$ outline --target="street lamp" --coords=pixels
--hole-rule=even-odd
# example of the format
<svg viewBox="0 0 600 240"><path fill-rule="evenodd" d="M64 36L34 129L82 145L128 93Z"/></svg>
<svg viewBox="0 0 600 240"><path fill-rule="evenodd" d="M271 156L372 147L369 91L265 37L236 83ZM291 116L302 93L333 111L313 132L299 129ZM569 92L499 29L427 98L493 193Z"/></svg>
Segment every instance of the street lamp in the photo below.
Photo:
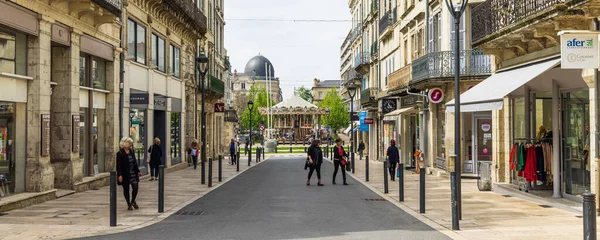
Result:
<svg viewBox="0 0 600 240"><path fill-rule="evenodd" d="M196 65L198 73L201 78L200 82L201 88L201 126L202 130L201 135L201 172L201 184L205 184L205 172L206 150L206 128L205 123L206 125L205 112L205 81L206 75L208 71L208 66L209 58L205 54L204 49L202 49L199 56L196 59L197 65ZM196 86L196 91L195 98L197 98L198 93L198 89ZM197 119L195 122L195 129L197 129ZM195 113L198 109L195 107ZM196 99L196 103L194 106L198 103Z"/></svg>
<svg viewBox="0 0 600 240"><path fill-rule="evenodd" d="M249 167L252 160L252 112L254 105L253 101L249 99L248 103L247 103L250 115L249 126L250 131L249 132L249 144L250 142L249 150L248 165Z"/></svg>
<svg viewBox="0 0 600 240"><path fill-rule="evenodd" d="M355 85L353 83L349 83L351 84L347 87L348 91L348 95L350 98L351 105L350 114L350 140L351 144L350 151L351 157L352 171L353 175L355 172L354 151L353 153L354 148L353 133L353 118L352 120L353 114L353 99L356 94L357 89Z"/></svg>
<svg viewBox="0 0 600 240"><path fill-rule="evenodd" d="M459 230L459 220L461 215L461 158L460 136L461 138L460 129L460 117L461 113L460 106L460 46L460 33L459 35L461 18L465 11L469 0L457 0L456 8L452 0L445 0L446 5L454 20L454 32L455 30L454 51L454 68L455 100L455 128L454 151L455 159L454 163L455 167L455 172L454 183L450 183L455 187L451 187L452 191L451 197L452 215L452 230Z"/></svg>

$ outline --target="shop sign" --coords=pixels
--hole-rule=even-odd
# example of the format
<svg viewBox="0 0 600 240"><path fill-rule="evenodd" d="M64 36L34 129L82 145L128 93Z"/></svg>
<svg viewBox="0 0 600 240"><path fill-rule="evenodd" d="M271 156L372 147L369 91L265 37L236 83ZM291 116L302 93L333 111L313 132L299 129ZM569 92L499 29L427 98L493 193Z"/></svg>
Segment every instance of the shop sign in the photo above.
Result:
<svg viewBox="0 0 600 240"><path fill-rule="evenodd" d="M481 125L481 129L485 132L489 132L491 129L491 125L488 123L484 123Z"/></svg>
<svg viewBox="0 0 600 240"><path fill-rule="evenodd" d="M356 112L352 112L351 119L351 121L359 121L360 119L358 114L360 113Z"/></svg>
<svg viewBox="0 0 600 240"><path fill-rule="evenodd" d="M367 123L366 125L364 121L367 116L367 112L365 111L361 111L359 114L360 131L363 132L367 132L369 131L369 127Z"/></svg>
<svg viewBox="0 0 600 240"><path fill-rule="evenodd" d="M79 143L80 129L79 125L80 121L80 116L78 115L73 115L72 118L72 134L73 132L72 139L72 152L79 152L79 147L80 149Z"/></svg>
<svg viewBox="0 0 600 240"><path fill-rule="evenodd" d="M397 103L396 99L383 99L382 102L382 111L384 115L389 113L397 109Z"/></svg>
<svg viewBox="0 0 600 240"><path fill-rule="evenodd" d="M167 100L164 98L156 98L155 97L154 102L155 107L158 106L162 107L166 107L167 105Z"/></svg>
<svg viewBox="0 0 600 240"><path fill-rule="evenodd" d="M407 95L409 96L404 96L400 98L401 104L401 106L399 107L404 108L409 107L416 106L418 101L419 96L415 95Z"/></svg>
<svg viewBox="0 0 600 240"><path fill-rule="evenodd" d="M135 104L145 105L149 104L149 97L148 93L131 93L130 96L130 104L134 105Z"/></svg>
<svg viewBox="0 0 600 240"><path fill-rule="evenodd" d="M373 124L374 122L373 118L365 118L364 121L365 124Z"/></svg>
<svg viewBox="0 0 600 240"><path fill-rule="evenodd" d="M50 152L50 133L51 135L50 128L50 114L42 114L41 117L41 156L44 157L49 156Z"/></svg>
<svg viewBox="0 0 600 240"><path fill-rule="evenodd" d="M214 108L214 112L225 112L225 104L223 103L215 103Z"/></svg>
<svg viewBox="0 0 600 240"><path fill-rule="evenodd" d="M434 103L438 103L442 102L444 98L444 94L441 88L432 88L428 93L428 97L430 102Z"/></svg>
<svg viewBox="0 0 600 240"><path fill-rule="evenodd" d="M562 31L558 33L561 37L561 69L591 69L598 68L599 59L598 56L598 34L590 31Z"/></svg>

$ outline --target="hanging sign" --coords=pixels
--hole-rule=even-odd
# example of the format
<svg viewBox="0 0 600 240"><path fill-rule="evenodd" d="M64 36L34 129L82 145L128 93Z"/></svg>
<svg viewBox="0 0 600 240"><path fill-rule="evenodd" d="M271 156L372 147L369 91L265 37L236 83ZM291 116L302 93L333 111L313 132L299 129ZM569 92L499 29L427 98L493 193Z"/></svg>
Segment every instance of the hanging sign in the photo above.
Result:
<svg viewBox="0 0 600 240"><path fill-rule="evenodd" d="M598 68L599 61L598 44L598 33L590 31L562 31L558 33L561 38L561 69L591 69Z"/></svg>
<svg viewBox="0 0 600 240"><path fill-rule="evenodd" d="M364 118L364 123L367 124L373 124L374 122L373 118Z"/></svg>
<svg viewBox="0 0 600 240"><path fill-rule="evenodd" d="M217 112L225 112L225 104L223 103L215 103L214 107L214 111Z"/></svg>
<svg viewBox="0 0 600 240"><path fill-rule="evenodd" d="M429 89L428 95L429 101L433 103L438 103L442 102L444 98L444 94L441 88L434 88L430 90Z"/></svg>
<svg viewBox="0 0 600 240"><path fill-rule="evenodd" d="M80 116L78 115L73 115L72 118L72 152L79 152L80 147L79 143L80 139L79 140L80 134Z"/></svg>
<svg viewBox="0 0 600 240"><path fill-rule="evenodd" d="M366 111L362 111L359 113L359 117L360 121L359 120L360 126L360 131L363 132L368 132L369 130L369 125L365 123L365 120L367 116L367 112Z"/></svg>
<svg viewBox="0 0 600 240"><path fill-rule="evenodd" d="M42 114L41 117L41 157L45 157L50 155L50 141L51 137L50 126L50 114Z"/></svg>

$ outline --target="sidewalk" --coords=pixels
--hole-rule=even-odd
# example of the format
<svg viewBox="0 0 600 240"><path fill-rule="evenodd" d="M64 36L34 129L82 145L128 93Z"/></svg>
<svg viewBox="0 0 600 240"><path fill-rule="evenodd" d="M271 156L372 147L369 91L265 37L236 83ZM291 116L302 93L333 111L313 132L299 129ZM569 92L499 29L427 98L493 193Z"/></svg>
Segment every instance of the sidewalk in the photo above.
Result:
<svg viewBox="0 0 600 240"><path fill-rule="evenodd" d="M462 179L462 208L463 218L460 222L460 231L451 232L451 219L450 179L430 175L426 175L426 214L419 214L419 175L409 171L405 171L405 201L399 204L399 185L397 179L395 182L389 181L389 189L388 198L401 208L437 229L456 239L556 239L583 239L583 221L581 215L551 207L541 206L537 203L508 195L502 195L492 192L483 192L478 190L476 180L472 179ZM383 194L384 190L383 175L383 162L369 161L369 182L365 182L365 160L360 161L357 157L354 177Z"/></svg>
<svg viewBox="0 0 600 240"><path fill-rule="evenodd" d="M213 161L213 187L209 189L206 184L201 186L201 177L200 165L196 170L190 168L165 174L165 213L158 214L158 181L141 180L137 202L140 207L139 210L128 211L123 196L122 187L118 186L117 191L117 227L109 227L109 187L104 187L97 190L92 190L67 196L54 200L20 209L7 212L6 215L0 216L0 239L4 240L15 239L23 240L30 239L61 239L82 237L128 231L144 227L161 221L190 203L200 198L215 188L247 170L247 157L241 156L240 173L236 172L236 166L228 164L229 158L223 159L223 182L218 183L218 161ZM258 164L253 160L250 168Z"/></svg>

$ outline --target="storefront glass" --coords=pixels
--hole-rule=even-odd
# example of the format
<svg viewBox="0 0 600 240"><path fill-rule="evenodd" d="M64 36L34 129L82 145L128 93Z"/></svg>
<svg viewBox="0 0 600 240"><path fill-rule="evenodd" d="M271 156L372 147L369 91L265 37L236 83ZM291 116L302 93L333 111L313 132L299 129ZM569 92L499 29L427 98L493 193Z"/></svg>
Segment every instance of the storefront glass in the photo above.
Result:
<svg viewBox="0 0 600 240"><path fill-rule="evenodd" d="M437 120L435 124L435 128L437 137L436 142L436 156L439 161L445 162L445 153L446 149L445 140L445 109L444 105L439 104L441 105L438 105L437 115L436 116Z"/></svg>
<svg viewBox="0 0 600 240"><path fill-rule="evenodd" d="M396 137L396 121L384 121L384 131L383 142L384 156L387 156L387 149L390 145L391 140L396 140L397 144L395 145L398 146L399 144Z"/></svg>
<svg viewBox="0 0 600 240"><path fill-rule="evenodd" d="M513 122L514 134L514 138L518 139L522 139L526 137L525 130L525 104L524 98L515 98L513 102L514 106L514 118Z"/></svg>
<svg viewBox="0 0 600 240"><path fill-rule="evenodd" d="M93 118L94 116L93 127L93 153L94 175L105 171L105 140L104 142L105 136L105 126L102 124L98 124L105 121L105 109L94 109L94 113Z"/></svg>
<svg viewBox="0 0 600 240"><path fill-rule="evenodd" d="M26 35L16 32L0 28L0 72L22 75L26 75L26 71L27 63L26 64L27 52L26 46L27 42L26 39L27 39Z"/></svg>
<svg viewBox="0 0 600 240"><path fill-rule="evenodd" d="M130 136L133 141L133 148L137 158L139 167L142 172L146 174L146 153L145 149L147 149L146 142L146 128L145 124L146 120L146 111L138 109L131 109L130 114L130 119L131 123L130 128Z"/></svg>
<svg viewBox="0 0 600 240"><path fill-rule="evenodd" d="M14 144L13 146L15 135L15 104L13 103L0 102L0 195L7 195L15 191L15 165Z"/></svg>
<svg viewBox="0 0 600 240"><path fill-rule="evenodd" d="M84 165L84 174L89 168L89 162L87 158L88 155L86 154L89 148L87 141L88 131L87 127L88 119L88 114L89 108L80 108L80 116L79 129L80 127L79 134L80 134L79 139L79 156Z"/></svg>
<svg viewBox="0 0 600 240"><path fill-rule="evenodd" d="M563 164L564 188L565 193L573 195L580 196L587 190L590 190L590 161L589 150L590 132L589 109L589 90L581 91L562 94L563 102Z"/></svg>
<svg viewBox="0 0 600 240"><path fill-rule="evenodd" d="M181 146L180 131L180 119L181 113L171 113L171 117L170 130L171 138L170 136L171 141L170 143L171 165L173 165L177 164L181 162L180 150Z"/></svg>

